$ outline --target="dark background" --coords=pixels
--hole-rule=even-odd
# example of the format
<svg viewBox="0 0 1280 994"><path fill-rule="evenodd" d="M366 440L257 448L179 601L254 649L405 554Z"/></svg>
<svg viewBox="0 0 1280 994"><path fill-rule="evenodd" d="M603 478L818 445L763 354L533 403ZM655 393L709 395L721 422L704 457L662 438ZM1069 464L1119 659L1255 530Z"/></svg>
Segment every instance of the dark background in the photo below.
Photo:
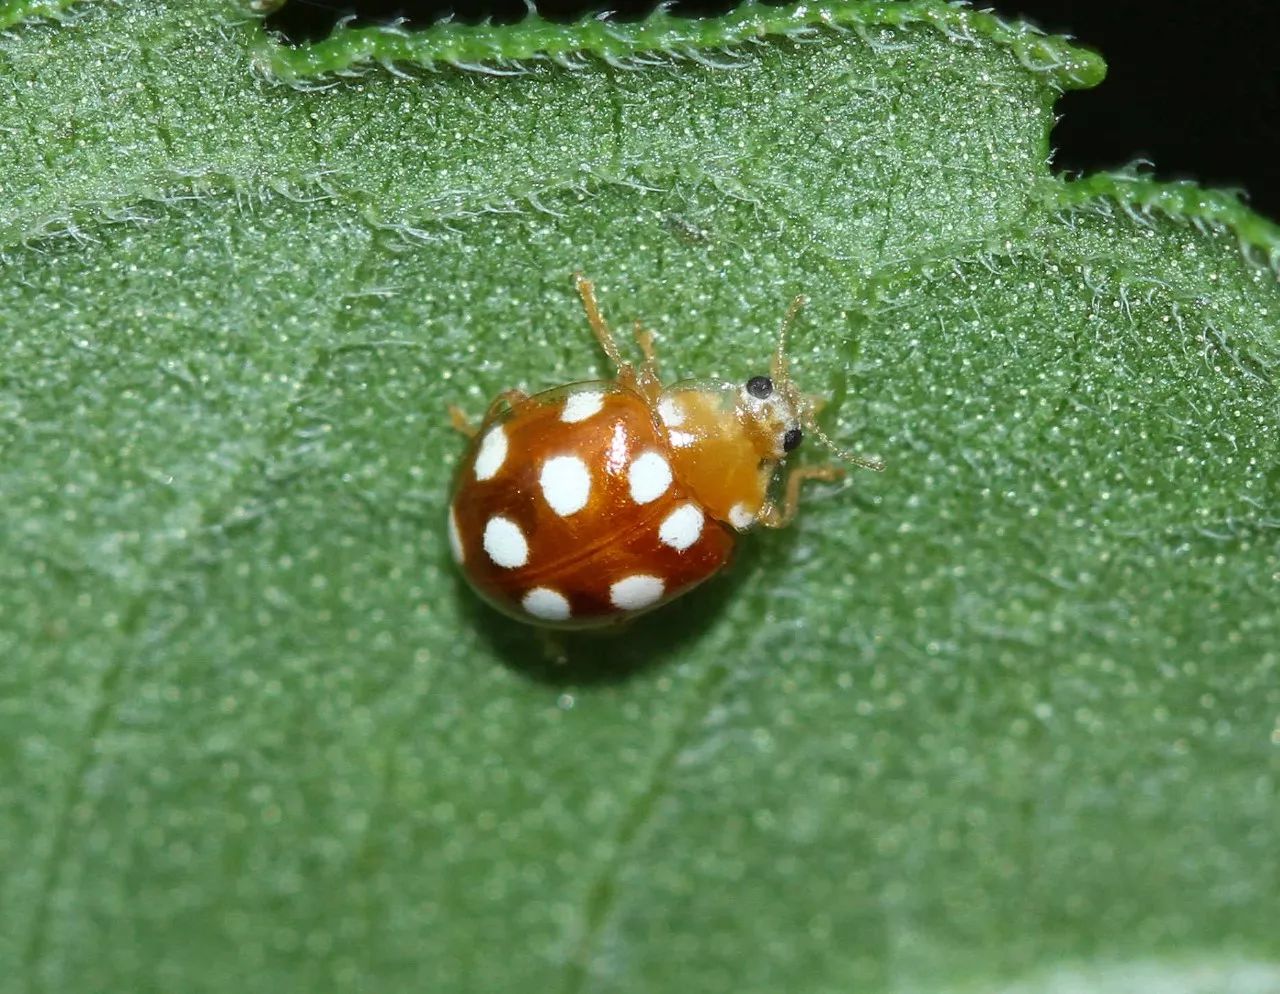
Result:
<svg viewBox="0 0 1280 994"><path fill-rule="evenodd" d="M982 3L1006 18L1024 18L1051 32L1067 34L1102 53L1110 66L1106 81L1092 90L1065 94L1057 106L1062 118L1052 134L1057 168L1085 173L1147 159L1160 179L1193 178L1205 185L1243 190L1255 209L1280 220L1280 4L1273 0L1227 0L1218 3L1187 0L986 0ZM423 26L451 12L463 20L517 21L525 12L524 0L456 0L291 0L267 22L292 42L324 38L339 18L354 14L361 23L378 23L402 16L410 26ZM542 0L537 5L544 16L565 20L606 8L625 18L643 16L653 4L627 0L607 4ZM693 16L731 9L734 3L684 0L673 7L674 12Z"/></svg>

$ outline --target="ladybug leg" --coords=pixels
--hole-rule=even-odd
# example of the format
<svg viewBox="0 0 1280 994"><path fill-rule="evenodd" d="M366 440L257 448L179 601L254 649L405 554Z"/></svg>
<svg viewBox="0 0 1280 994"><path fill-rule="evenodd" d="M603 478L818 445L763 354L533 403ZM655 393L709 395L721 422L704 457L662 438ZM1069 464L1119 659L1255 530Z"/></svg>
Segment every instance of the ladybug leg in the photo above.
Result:
<svg viewBox="0 0 1280 994"><path fill-rule="evenodd" d="M644 357L644 361L639 370L637 377L637 384L643 394L653 403L657 403L663 388L659 374L653 332L644 328L638 319L634 326L634 338Z"/></svg>
<svg viewBox="0 0 1280 994"><path fill-rule="evenodd" d="M569 660L562 632L541 628L537 632L537 637L541 653L546 661L555 666L565 666Z"/></svg>
<svg viewBox="0 0 1280 994"><path fill-rule="evenodd" d="M774 501L768 502L757 517L758 524L768 528L781 528L787 526L795 517L799 507L801 486L805 480L812 479L830 481L843 477L844 472L843 468L833 464L799 467L788 474L781 505Z"/></svg>
<svg viewBox="0 0 1280 994"><path fill-rule="evenodd" d="M448 409L451 427L468 438L474 438L478 430L461 408L451 404Z"/></svg>
<svg viewBox="0 0 1280 994"><path fill-rule="evenodd" d="M824 396L815 394L804 394L802 398L804 404L808 411L810 417L816 419L822 410L826 408L829 399Z"/></svg>
<svg viewBox="0 0 1280 994"><path fill-rule="evenodd" d="M633 387L637 381L633 365L624 359L611 330L601 314L592 282L578 272L575 276L575 284L581 299L587 319L603 351L616 368L618 381L625 386Z"/></svg>
<svg viewBox="0 0 1280 994"><path fill-rule="evenodd" d="M485 414L481 424L487 422L500 413L515 406L521 402L527 399L528 395L519 389L512 389L501 392L490 405Z"/></svg>
<svg viewBox="0 0 1280 994"><path fill-rule="evenodd" d="M522 391L513 389L500 393L489 406L479 425L474 424L468 417L462 409L455 405L449 405L448 411L451 425L455 430L469 438L474 438L478 432L480 426L486 423L496 415L526 399L528 395Z"/></svg>

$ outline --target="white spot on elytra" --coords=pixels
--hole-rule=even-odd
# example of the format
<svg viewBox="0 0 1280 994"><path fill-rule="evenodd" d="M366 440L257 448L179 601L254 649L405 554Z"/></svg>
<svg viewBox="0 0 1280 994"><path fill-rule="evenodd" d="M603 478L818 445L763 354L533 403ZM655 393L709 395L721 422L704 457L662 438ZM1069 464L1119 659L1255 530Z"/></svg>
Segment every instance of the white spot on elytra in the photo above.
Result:
<svg viewBox="0 0 1280 994"><path fill-rule="evenodd" d="M633 461L628 471L631 496L637 504L646 504L660 497L669 487L673 479L671 468L665 459L657 452L650 451L642 454Z"/></svg>
<svg viewBox="0 0 1280 994"><path fill-rule="evenodd" d="M521 601L521 605L528 614L545 621L563 621L570 617L570 605L566 598L557 591L544 587L536 587L527 592Z"/></svg>
<svg viewBox="0 0 1280 994"><path fill-rule="evenodd" d="M576 456L558 456L547 460L542 468L539 482L546 501L559 516L566 517L579 511L587 504L591 489L591 476L586 464Z"/></svg>
<svg viewBox="0 0 1280 994"><path fill-rule="evenodd" d="M492 478L502 466L507 456L508 446L506 434L502 426L495 426L484 436L478 449L474 464L475 477L479 481L486 481Z"/></svg>
<svg viewBox="0 0 1280 994"><path fill-rule="evenodd" d="M604 394L600 391L580 391L572 394L567 398L561 414L561 420L566 423L575 423L583 421L598 413L603 408Z"/></svg>
<svg viewBox="0 0 1280 994"><path fill-rule="evenodd" d="M637 574L625 578L612 584L610 588L610 599L613 605L622 610L635 611L651 606L661 598L664 592L664 582L659 578L651 575Z"/></svg>
<svg viewBox="0 0 1280 994"><path fill-rule="evenodd" d="M678 430L672 430L668 432L668 437L671 443L675 447L686 447L692 444L697 440L694 434Z"/></svg>
<svg viewBox="0 0 1280 994"><path fill-rule="evenodd" d="M678 551L684 551L696 542L701 534L704 522L704 514L698 506L692 503L687 503L674 510L668 515L659 528L659 538L662 543Z"/></svg>
<svg viewBox="0 0 1280 994"><path fill-rule="evenodd" d="M502 516L495 516L487 522L483 537L483 546L490 558L496 565L506 568L516 568L524 565L528 560L529 547L526 538L517 524Z"/></svg>
<svg viewBox="0 0 1280 994"><path fill-rule="evenodd" d="M659 400L658 409L660 418L666 427L677 427L683 424L685 415L680 405L673 398L667 397Z"/></svg>
<svg viewBox="0 0 1280 994"><path fill-rule="evenodd" d="M729 520L731 525L736 529L743 530L750 528L755 522L756 518L754 514L747 510L743 504L736 504L729 510Z"/></svg>
<svg viewBox="0 0 1280 994"><path fill-rule="evenodd" d="M456 562L460 563L464 562L464 551L460 532L456 516L455 510L451 504L448 515L448 536L452 555Z"/></svg>

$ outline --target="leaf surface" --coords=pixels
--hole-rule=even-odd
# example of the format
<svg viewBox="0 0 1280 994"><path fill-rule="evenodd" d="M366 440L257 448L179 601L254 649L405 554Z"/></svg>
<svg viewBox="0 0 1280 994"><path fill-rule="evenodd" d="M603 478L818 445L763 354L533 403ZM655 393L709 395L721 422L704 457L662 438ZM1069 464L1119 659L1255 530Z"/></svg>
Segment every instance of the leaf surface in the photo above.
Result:
<svg viewBox="0 0 1280 994"><path fill-rule="evenodd" d="M1062 179L1046 163L1055 96L1102 78L1098 56L987 15L929 2L742 8L724 18L425 30L349 29L307 48L286 49L238 4L6 2L0 8L0 494L0 964L2 990L265 990L838 991L1201 989L1261 991L1280 985L1276 821L1280 739L1276 227L1227 195L1129 174ZM460 440L447 429L447 403L481 411L493 393L603 375L568 279L578 269L595 278L612 321L653 326L668 375L743 378L760 371L790 297L811 298L792 338L798 378L812 391L839 397L830 433L890 465L813 492L795 528L748 539L734 573L618 636L573 639L556 667L527 631L475 604L449 563L442 518Z"/></svg>

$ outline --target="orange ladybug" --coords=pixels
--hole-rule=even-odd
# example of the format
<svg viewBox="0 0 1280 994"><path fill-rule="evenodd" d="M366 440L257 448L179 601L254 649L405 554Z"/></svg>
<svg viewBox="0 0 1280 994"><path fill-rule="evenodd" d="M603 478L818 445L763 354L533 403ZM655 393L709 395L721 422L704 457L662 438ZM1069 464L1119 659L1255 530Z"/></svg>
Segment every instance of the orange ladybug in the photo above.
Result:
<svg viewBox="0 0 1280 994"><path fill-rule="evenodd" d="M562 628L598 627L627 619L678 597L719 571L729 561L738 533L756 526L783 527L795 516L804 479L835 479L843 470L830 465L791 469L778 494L773 488L778 471L809 431L849 462L879 471L881 461L841 453L813 422L819 402L801 394L786 372L785 330L804 300L797 297L787 314L769 376L754 376L743 385L688 380L664 387L658 375L651 334L636 324L635 336L645 361L637 368L624 359L599 310L592 284L579 274L575 280L591 329L617 371L615 380L579 382L528 396L516 389L499 394L476 429L457 408L450 408L454 426L473 440L457 471L447 521L451 551L471 586L494 607L524 622Z"/></svg>

